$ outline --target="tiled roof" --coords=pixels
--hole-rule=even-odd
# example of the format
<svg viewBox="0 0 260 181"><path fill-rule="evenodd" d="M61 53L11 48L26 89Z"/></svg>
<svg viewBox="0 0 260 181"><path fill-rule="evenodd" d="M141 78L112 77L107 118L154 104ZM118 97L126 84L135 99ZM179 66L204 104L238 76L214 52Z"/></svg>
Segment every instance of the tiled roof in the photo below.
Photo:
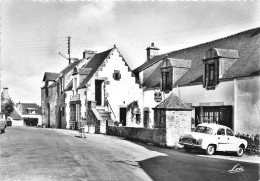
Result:
<svg viewBox="0 0 260 181"><path fill-rule="evenodd" d="M71 80L68 84L66 88L65 87L65 91L67 91L72 90L73 86L73 80Z"/></svg>
<svg viewBox="0 0 260 181"><path fill-rule="evenodd" d="M44 74L43 81L47 80L48 81L54 81L62 74L50 72L45 72Z"/></svg>
<svg viewBox="0 0 260 181"><path fill-rule="evenodd" d="M89 74L87 76L82 82L79 86L78 89L83 88L98 69L104 61L108 56L113 49L113 48L106 51L99 53L95 54L91 60L84 66L82 67L85 68L91 68L91 70Z"/></svg>
<svg viewBox="0 0 260 181"><path fill-rule="evenodd" d="M76 60L73 62L60 72L63 76L64 75L68 73L70 71L77 65L82 61L80 60Z"/></svg>
<svg viewBox="0 0 260 181"><path fill-rule="evenodd" d="M22 118L20 114L14 109L12 113L11 112L10 117L14 120L22 120Z"/></svg>
<svg viewBox="0 0 260 181"><path fill-rule="evenodd" d="M148 61L147 61L143 64L132 71L135 73L135 74L140 72L145 69L151 66L164 58L167 54L161 54L163 55L158 55L153 57L153 58Z"/></svg>
<svg viewBox="0 0 260 181"><path fill-rule="evenodd" d="M260 65L260 54L259 56L260 48L260 28L257 28L249 30L243 32L220 39L191 47L171 52L168 53L168 58L172 58L185 59L192 60L191 69L187 72L174 84L179 86L186 85L193 83L202 83L203 69L203 62L201 61L204 57L205 53L211 48L233 50L237 50L239 54L239 58L229 70L223 78L230 78L243 77L255 75L259 75ZM146 86L146 88L152 88L156 86L160 85L160 69L156 68L147 80L144 82L143 86ZM150 66L150 64L146 62L134 71L140 71ZM160 61L163 55L152 58L155 60ZM236 56L235 52L221 52L224 53L231 53Z"/></svg>
<svg viewBox="0 0 260 181"><path fill-rule="evenodd" d="M188 105L175 95L176 94L171 93L171 95L166 99L154 108L154 109L158 109L175 110L192 110L192 108Z"/></svg>
<svg viewBox="0 0 260 181"><path fill-rule="evenodd" d="M26 110L28 109L35 110L36 111L36 115L41 115L41 107L35 103L20 103L22 106L22 115L24 115L28 114Z"/></svg>

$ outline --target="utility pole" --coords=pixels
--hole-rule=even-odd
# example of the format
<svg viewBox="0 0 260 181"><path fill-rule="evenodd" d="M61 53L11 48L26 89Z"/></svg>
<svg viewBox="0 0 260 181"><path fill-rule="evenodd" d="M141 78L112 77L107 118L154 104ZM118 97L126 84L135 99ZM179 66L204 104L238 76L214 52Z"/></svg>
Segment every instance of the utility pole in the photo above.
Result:
<svg viewBox="0 0 260 181"><path fill-rule="evenodd" d="M68 36L68 51L69 59L68 57L69 62L69 66L71 63L70 50L70 42L71 38L72 37Z"/></svg>

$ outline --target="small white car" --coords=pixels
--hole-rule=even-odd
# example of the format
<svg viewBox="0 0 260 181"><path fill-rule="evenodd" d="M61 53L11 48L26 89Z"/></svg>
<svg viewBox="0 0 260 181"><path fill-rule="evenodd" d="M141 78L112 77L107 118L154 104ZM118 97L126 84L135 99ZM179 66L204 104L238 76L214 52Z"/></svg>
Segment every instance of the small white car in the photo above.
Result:
<svg viewBox="0 0 260 181"><path fill-rule="evenodd" d="M205 150L207 155L213 155L216 151L231 152L235 152L237 156L241 157L244 153L244 151L248 145L247 141L246 140L235 137L232 130L228 127L222 125L214 124L202 123L197 126L194 131L187 134L181 136L179 140L179 144L183 145L185 150L190 153L192 150L197 148Z"/></svg>

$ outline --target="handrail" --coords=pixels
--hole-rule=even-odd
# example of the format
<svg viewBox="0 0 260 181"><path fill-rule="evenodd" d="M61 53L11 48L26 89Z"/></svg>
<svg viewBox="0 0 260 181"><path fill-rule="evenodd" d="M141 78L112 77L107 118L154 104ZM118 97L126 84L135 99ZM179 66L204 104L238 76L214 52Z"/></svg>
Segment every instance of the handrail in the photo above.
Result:
<svg viewBox="0 0 260 181"><path fill-rule="evenodd" d="M116 118L115 114L108 100L107 98L107 103L108 107L112 110L111 111L113 114L116 120Z"/></svg>

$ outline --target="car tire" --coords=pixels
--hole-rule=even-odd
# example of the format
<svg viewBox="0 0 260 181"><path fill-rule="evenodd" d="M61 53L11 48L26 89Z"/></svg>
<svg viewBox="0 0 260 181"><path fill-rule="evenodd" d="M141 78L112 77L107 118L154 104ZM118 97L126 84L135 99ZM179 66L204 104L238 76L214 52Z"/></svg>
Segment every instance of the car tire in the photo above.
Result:
<svg viewBox="0 0 260 181"><path fill-rule="evenodd" d="M240 157L244 154L244 146L242 145L240 145L236 153L237 156Z"/></svg>
<svg viewBox="0 0 260 181"><path fill-rule="evenodd" d="M190 147L184 146L185 151L187 152L191 152L192 150L192 148Z"/></svg>
<svg viewBox="0 0 260 181"><path fill-rule="evenodd" d="M211 144L210 146L209 144L206 150L206 154L209 155L213 155L215 152L215 146Z"/></svg>

